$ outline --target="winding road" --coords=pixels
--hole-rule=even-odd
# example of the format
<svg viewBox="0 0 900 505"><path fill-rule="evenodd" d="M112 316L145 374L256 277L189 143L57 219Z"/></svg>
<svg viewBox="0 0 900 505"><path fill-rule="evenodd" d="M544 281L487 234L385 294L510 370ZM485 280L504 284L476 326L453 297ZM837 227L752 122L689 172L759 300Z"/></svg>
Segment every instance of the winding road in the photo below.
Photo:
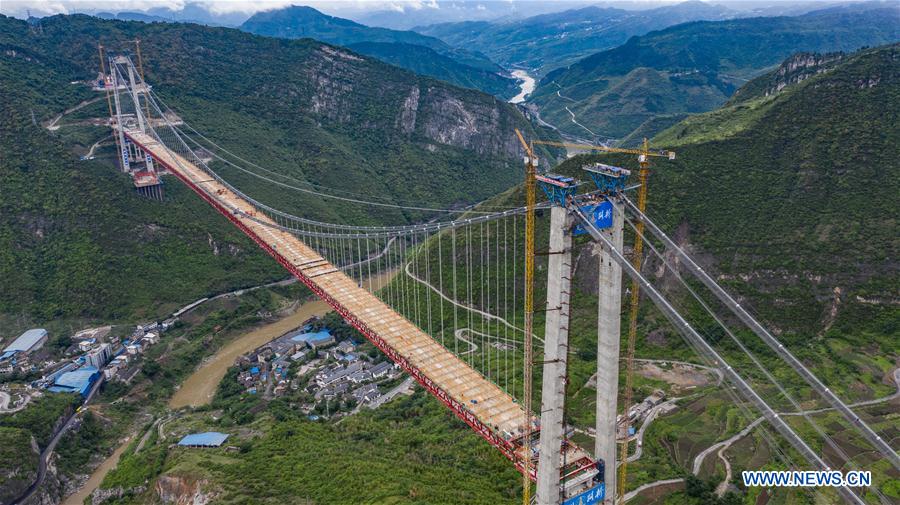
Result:
<svg viewBox="0 0 900 505"><path fill-rule="evenodd" d="M404 271L408 276L417 282L427 287L437 294L443 299L456 306L463 309L480 315L488 319L495 320L512 329L524 333L524 330L513 325L503 318L453 300L445 295L434 286L427 281L416 276L410 269L412 262L410 262L405 265ZM536 335L533 335L533 339L543 345L544 340Z"/></svg>
<svg viewBox="0 0 900 505"><path fill-rule="evenodd" d="M666 409L675 404L680 398L676 397L659 404L651 409L635 436L628 440L636 440L636 447L635 452L625 460L630 463L639 459L642 455L644 434L646 430L652 422L658 415L661 411Z"/></svg>
<svg viewBox="0 0 900 505"><path fill-rule="evenodd" d="M85 158L89 158L94 156L95 151L103 142L112 138L112 134L108 136L104 137L99 140L92 145L89 150L84 156Z"/></svg>
<svg viewBox="0 0 900 505"><path fill-rule="evenodd" d="M38 473L34 482L25 490L23 494L11 501L9 505L16 505L24 503L37 491L46 476L47 467L50 458L57 444L64 434L71 428L84 406L88 405L98 391L103 382L102 374L95 382L83 403L81 408L75 410L61 426L41 453L39 457Z"/></svg>
<svg viewBox="0 0 900 505"><path fill-rule="evenodd" d="M46 126L47 130L53 131L58 130L60 126L58 124L62 117L69 114L81 109L89 105L97 102L104 98L103 95L95 98L82 102L69 109L67 109L63 112L54 117Z"/></svg>
<svg viewBox="0 0 900 505"><path fill-rule="evenodd" d="M706 457L715 452L721 460L725 463L726 473L725 479L717 485L716 492L721 497L727 490L727 486L731 479L731 465L724 453L729 447L749 434L764 421L764 417L758 417L738 433L727 439L714 444L698 454L694 459L692 466L692 474L698 475ZM894 400L900 398L900 368L894 370L892 375L896 388L895 393L879 398L857 402L847 405L852 408L864 407ZM641 486L633 491L626 494L625 501L632 499L640 492L657 486L661 486L683 481L683 479L669 479L649 483ZM822 413L834 410L832 407L794 412L783 412L778 414L784 416L796 416ZM629 462L634 461L630 457Z"/></svg>
<svg viewBox="0 0 900 505"><path fill-rule="evenodd" d="M18 406L13 408L8 408L11 401L11 395L4 391L0 391L0 412L5 414L12 413L19 411L25 408L29 403L31 399L30 395L26 396L22 404Z"/></svg>

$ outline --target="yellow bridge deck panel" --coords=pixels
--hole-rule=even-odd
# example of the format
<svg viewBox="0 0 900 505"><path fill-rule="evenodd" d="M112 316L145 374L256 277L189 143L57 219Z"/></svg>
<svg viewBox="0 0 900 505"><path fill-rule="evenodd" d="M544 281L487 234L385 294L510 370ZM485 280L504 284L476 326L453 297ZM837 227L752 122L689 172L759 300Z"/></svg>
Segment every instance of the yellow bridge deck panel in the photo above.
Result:
<svg viewBox="0 0 900 505"><path fill-rule="evenodd" d="M441 389L461 404L481 422L506 441L519 437L524 433L524 409L498 386L487 379L373 294L364 289L293 234L279 229L269 218L250 203L207 174L203 169L158 142L148 134L130 129L126 135L181 177L201 188L221 206L234 212L232 219L239 221L296 268L321 290L336 300L362 321L400 355L411 363ZM583 450L570 446L567 456L571 462L588 455ZM521 450L517 450L517 458L523 457Z"/></svg>

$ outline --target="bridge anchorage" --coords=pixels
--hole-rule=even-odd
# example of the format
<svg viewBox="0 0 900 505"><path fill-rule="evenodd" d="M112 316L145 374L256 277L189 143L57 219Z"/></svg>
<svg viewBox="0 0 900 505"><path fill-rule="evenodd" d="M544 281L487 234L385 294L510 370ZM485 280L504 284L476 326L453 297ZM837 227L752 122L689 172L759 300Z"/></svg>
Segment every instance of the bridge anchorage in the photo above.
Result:
<svg viewBox="0 0 900 505"><path fill-rule="evenodd" d="M829 466L690 324L623 254L624 225L629 223L643 239L643 225L686 263L695 264L625 194L629 171L600 163L584 167L596 189L579 195L580 183L571 177L536 173L536 155L520 135L526 151L527 188L541 187L549 202L536 205L530 196L524 206L491 211L470 208L454 219L458 211L362 200L360 195L327 193L253 163L217 145L179 119L153 91L127 55L108 58L111 123L119 143L123 170L130 171L136 157L157 177L166 174L178 179L263 249L520 470L528 483L523 490L527 501L534 480L538 505L581 505L622 502L623 486L616 484L617 452L616 439L622 273L627 274L710 366L720 369L733 387L724 389L741 408L755 407L785 440L813 467L824 470ZM593 453L571 441L572 427L565 425L565 392L568 364L573 240L584 234L599 247L596 438ZM282 188L355 205L388 206L437 212L440 216L424 223L387 226L363 226L324 221L279 210L260 202L229 183L214 169L226 166ZM550 208L544 339L533 332L533 296L527 288L533 269L534 208ZM895 467L900 468L896 453L829 390L823 394ZM542 365L540 417L531 410L531 364ZM760 328L791 365L796 359L736 303L725 305ZM646 142L642 150L619 150L641 155L641 194L646 195L646 156L672 154L649 151ZM850 487L837 490L848 503L864 503ZM719 298L734 301L708 275L705 279ZM380 273L391 280L377 289L371 279ZM822 384L804 367L800 376L812 384ZM824 431L818 431L829 445L833 442ZM532 344L540 350L532 357Z"/></svg>

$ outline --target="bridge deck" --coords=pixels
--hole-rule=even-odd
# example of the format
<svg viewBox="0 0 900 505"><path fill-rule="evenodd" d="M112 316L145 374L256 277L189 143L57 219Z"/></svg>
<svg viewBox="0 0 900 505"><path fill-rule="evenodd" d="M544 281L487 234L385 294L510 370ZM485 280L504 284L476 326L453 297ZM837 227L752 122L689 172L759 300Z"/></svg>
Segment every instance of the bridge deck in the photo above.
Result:
<svg viewBox="0 0 900 505"><path fill-rule="evenodd" d="M514 441L524 434L524 410L515 400L374 295L362 288L294 235L263 223L275 224L251 204L208 175L204 170L159 143L149 135L138 131L128 131L126 136L141 147L241 229L330 305L462 419L521 468L523 448ZM570 445L566 457L570 463L590 457L582 450Z"/></svg>

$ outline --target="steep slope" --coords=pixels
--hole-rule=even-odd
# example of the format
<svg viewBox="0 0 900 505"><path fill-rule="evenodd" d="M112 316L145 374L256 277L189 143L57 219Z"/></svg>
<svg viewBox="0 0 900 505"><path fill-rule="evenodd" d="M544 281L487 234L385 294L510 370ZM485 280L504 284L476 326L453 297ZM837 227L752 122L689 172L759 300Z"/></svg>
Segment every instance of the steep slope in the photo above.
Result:
<svg viewBox="0 0 900 505"><path fill-rule="evenodd" d="M592 6L535 16L520 20L502 22L476 21L440 24L415 28L420 33L436 37L456 47L475 48L501 64L527 67L540 76L560 67L569 65L590 54L622 44L630 37L688 21L725 19L735 17L738 13L727 8L698 1L689 1L674 5L644 10L626 10L608 7Z"/></svg>
<svg viewBox="0 0 900 505"><path fill-rule="evenodd" d="M451 67L442 72L446 76L456 76L460 74L472 74L459 81L448 81L454 84L469 87L473 82L480 83L487 78L483 74L498 74L503 70L483 55L464 49L456 49L435 38L413 32L366 26L346 19L326 15L310 7L292 6L286 8L256 13L240 26L241 30L260 35L284 38L310 38L336 45L347 46L363 43L390 44L370 48L378 53L372 56L414 71L422 66L414 61L423 54L416 46L429 49L453 62L435 60L429 64L433 72L424 74L440 78L434 74L438 65L447 64ZM488 89L478 88L488 92L498 86L494 83L489 83ZM515 84L512 79L496 75L496 79L507 79L511 85ZM506 86L500 86L505 91Z"/></svg>
<svg viewBox="0 0 900 505"><path fill-rule="evenodd" d="M887 310L898 299L896 258L900 250L896 219L900 166L894 154L900 142L900 116L896 107L884 107L900 102L900 45L895 44L850 55L840 61L807 55L790 58L782 67L746 85L748 90L760 88L763 82L781 89L773 94L732 104L712 113L692 117L660 134L653 143L677 148L679 160L653 178L653 206L672 223L683 223L690 228L691 242L717 253L719 269L736 277L751 275L755 286L770 286L761 290L789 289L806 301L771 298L768 309L795 325L821 329L831 319L825 307L838 298L839 310ZM784 87L774 82L800 60L820 62L812 77ZM707 188L716 194L715 199L690 196Z"/></svg>
<svg viewBox="0 0 900 505"><path fill-rule="evenodd" d="M571 133L584 134L584 130L570 121L572 113L587 128L605 136L624 137L646 120L658 115L699 112L712 109L726 102L738 85L798 51L852 51L860 47L884 44L900 39L900 23L894 7L883 4L863 4L856 6L822 10L796 17L753 18L724 21L687 23L631 39L620 47L592 55L566 68L552 72L543 79L530 100L539 105L544 119Z"/></svg>
<svg viewBox="0 0 900 505"><path fill-rule="evenodd" d="M501 97L509 98L517 94L518 90L515 80L495 72L476 68L462 64L427 47L413 44L381 42L359 42L346 47L358 53L367 55L418 74L436 78L458 86L476 89Z"/></svg>
<svg viewBox="0 0 900 505"><path fill-rule="evenodd" d="M148 81L188 122L234 152L287 176L328 188L331 195L355 195L384 202L431 206L464 205L506 188L520 178L521 165L512 127L531 128L514 107L481 93L460 89L316 42L261 38L235 30L185 25L128 23L78 16L44 18L41 31L30 30L26 22L0 17L0 78L3 88L2 233L2 315L15 313L39 317L122 317L135 312L152 312L225 288L256 283L284 275L268 259L176 183L168 185L169 200L159 205L133 196L129 181L108 165L92 162L74 163L70 142L75 133L88 138L87 145L108 135L108 131L63 127L55 138L31 121L37 122L94 95L86 86L69 82L95 78L97 40L112 50L131 46L127 40L142 39ZM277 186L222 168L223 173L248 192L276 206L318 219L364 223L408 222L425 216L419 211L354 205ZM105 99L93 105L96 116L105 115Z"/></svg>
<svg viewBox="0 0 900 505"><path fill-rule="evenodd" d="M222 219L206 211L203 203L177 184L167 186L167 203L161 204L138 197L132 190L130 179L112 167L113 150L104 150L97 161L78 162L65 140L48 132L33 121L92 96L91 92L67 84L76 75L70 62L50 55L17 52L9 47L9 25L4 23L0 77L0 270L4 287L0 292L0 325L8 335L31 323L63 318L119 318L128 315L144 316L211 293L283 277L251 243ZM6 316L16 314L18 320L6 322Z"/></svg>

